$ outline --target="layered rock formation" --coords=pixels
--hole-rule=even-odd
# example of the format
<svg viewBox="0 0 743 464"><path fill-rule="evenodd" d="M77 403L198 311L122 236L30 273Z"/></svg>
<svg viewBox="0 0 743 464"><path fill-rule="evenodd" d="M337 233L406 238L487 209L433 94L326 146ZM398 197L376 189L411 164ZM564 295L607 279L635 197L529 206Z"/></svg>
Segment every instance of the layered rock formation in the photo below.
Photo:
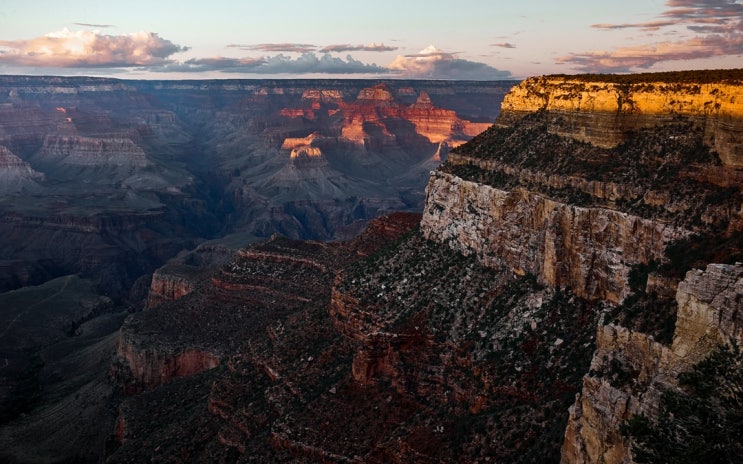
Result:
<svg viewBox="0 0 743 464"><path fill-rule="evenodd" d="M637 413L652 417L656 414L662 393L678 387L679 374L689 371L691 367L706 358L721 344L740 344L743 340L743 323L739 297L743 290L743 265L710 264L705 271L693 269L679 285L676 299L678 306L676 326L672 346L662 345L646 335L613 325L600 326L596 337L597 350L591 365L591 373L584 378L582 393L571 410L562 453L562 463L582 463L605 462L610 463L631 462L630 441L619 432L620 425Z"/></svg>
<svg viewBox="0 0 743 464"><path fill-rule="evenodd" d="M405 126L405 143L384 144L376 133L368 133L369 151L342 137L345 118L340 108L354 103L365 88L372 88L368 81L299 81L143 82L108 79L5 76L0 81L0 191L7 195L0 203L2 255L0 289L8 289L71 273L83 272L124 282L120 289L105 283L103 289L119 299L129 295L127 287L165 262L171 255L200 241L237 231L267 237L276 232L295 237L328 239L360 228L355 225L392 210L419 208L423 198L424 176L432 166L422 164L437 153L439 145L417 136L413 128ZM447 83L394 81L387 84L393 105L405 107L421 92L428 92L436 103L441 95L448 111L464 111L481 121L493 121L501 100L511 83L469 83L456 90ZM76 228L76 235L69 235L66 226L55 232L54 224L83 224L99 220L128 223L122 227L131 234L120 240L97 228ZM29 230L27 224L44 223L44 233ZM381 145L392 149L388 156L372 148ZM364 103L375 112L372 99ZM398 86L407 89L397 96Z"/></svg>
<svg viewBox="0 0 743 464"><path fill-rule="evenodd" d="M519 85L506 99L496 127L482 134L473 143L455 151L441 172L431 175L422 225L424 235L466 253L474 253L489 265L510 267L516 273L533 273L541 282L557 286L568 286L582 296L619 303L630 293L627 280L631 266L663 260L665 246L690 235L721 227L737 231L740 218L740 193L726 178L740 175L735 166L727 163L713 151L705 127L697 128L699 113L692 112L687 119L668 120L674 108L656 108L655 113L648 111L641 125L626 127L617 122L623 145L605 149L621 140L608 142L579 135L592 131L614 131L606 121L609 90L597 91L599 96L563 93L567 84L613 89L620 84L586 82L585 78L534 78ZM743 114L736 113L735 95L729 94L719 108L733 131L741 125ZM658 89L674 88L679 95L695 94L698 84L666 84ZM554 121L569 118L584 118L570 123L582 132L558 132ZM656 88L639 78L638 88ZM727 93L734 92L734 86L721 82ZM714 176L698 175L706 170L716 171ZM712 93L714 84L708 84L707 91ZM651 74L646 82L656 82Z"/></svg>
<svg viewBox="0 0 743 464"><path fill-rule="evenodd" d="M43 181L45 177L43 174L35 170L27 163L15 155L6 147L0 145L0 193L5 194L12 194L20 192L32 192L41 190L39 183Z"/></svg>
<svg viewBox="0 0 743 464"><path fill-rule="evenodd" d="M190 294L133 317L125 327L126 345L141 353L163 353L136 358L151 360L169 384L159 385L124 348L116 371L126 385L150 385L121 405L117 435L121 443L110 462L127 462L154 455L188 454L192 459L217 459L327 462L632 462L631 443L619 432L622 424L638 412L653 418L664 390L679 388L679 376L721 343L740 341L741 265L706 264L743 256L740 239L742 198L735 181L741 174L735 166L723 163L698 119L657 115L651 124L622 133L623 143L611 148L554 131L554 111L545 109L516 117L506 114L494 127L454 151L447 162L430 176L420 231L410 229L415 221L395 219L377 222L358 240L344 244L299 243L277 237L243 251L212 278L195 283ZM327 168L334 154L327 135L313 128L277 140L293 167L280 170L285 179L308 181L307 172ZM401 140L386 116L401 94L379 87L361 92L354 114L364 123L355 125L368 149ZM337 98L308 97L311 111L293 114L293 119L319 120L346 111ZM174 381L178 356L192 357L191 349L201 352L199 368L211 367L206 352L218 357L217 367ZM586 133L602 133L602 119L580 118ZM707 265L706 271L683 273L691 266ZM419 111L429 107L424 96L417 96ZM380 242L398 238L392 246L379 249ZM169 412L175 403L187 405L176 414ZM671 341L667 332L669 322L676 327ZM157 403L158 413L146 414Z"/></svg>
<svg viewBox="0 0 743 464"><path fill-rule="evenodd" d="M375 86L367 80L308 80L133 81L111 79L2 76L0 88L0 292L41 283L63 276L77 275L90 280L90 290L123 311L140 309L151 285L149 306L163 306L195 289L224 257L220 251L185 253L200 243L232 234L237 247L278 232L295 237L323 239L356 236L368 220L391 210L420 209L427 172L439 162L428 162L439 150L443 156L448 150L418 135L409 121L386 119L396 137L391 151L380 151L376 131L368 132L368 148L342 138L342 104L354 104L363 89ZM105 340L74 336L75 326L60 355L52 351L57 339L34 339L28 350L28 370L9 356L0 356L0 369L7 357L0 405L23 404L24 418L14 414L12 423L3 422L1 461L23 459L76 460L75 448L84 460L100 451L100 430L91 434L89 424L108 423L109 418L93 417L111 405L86 406L122 389L105 382L100 360L118 347L112 336L124 315L109 324L94 318L87 327L102 325L109 331ZM221 369L222 352L213 346L193 346L176 338L163 353L148 351L144 344L118 345L133 367L121 362L111 373L134 392L213 366L212 356L219 356L219 366L202 374ZM514 82L453 83L429 81L389 81L386 85L398 106L409 107L424 90L438 107L456 112L457 118L492 123L503 96ZM96 374L96 384L66 382L66 372L88 372ZM15 340L23 333L11 322L4 339ZM88 390L69 396L72 385L83 385ZM75 417L85 417L88 423L75 427ZM27 400L16 401L14 384ZM84 414L70 413L74 406L86 409ZM178 254L184 258L161 266ZM58 299L59 305L73 305L67 299ZM33 443L33 437L44 437L44 443ZM208 331L207 317L199 329ZM156 367L138 367L151 361ZM281 146L293 138L294 146ZM50 321L38 320L39 328Z"/></svg>
<svg viewBox="0 0 743 464"><path fill-rule="evenodd" d="M726 80L724 73L719 78L713 71L706 75L701 72L676 75L665 81L663 75L641 75L635 78L619 79L594 76L553 76L529 78L516 87L503 102L500 124L512 124L522 116L537 111L547 111L550 115L550 130L554 133L572 137L604 147L613 147L625 141L630 133L642 127L652 127L678 116L689 118L702 127L709 144L718 152L722 163L732 166L743 166L743 136L740 125L743 104L740 100L740 83L735 75Z"/></svg>
<svg viewBox="0 0 743 464"><path fill-rule="evenodd" d="M125 356L131 349L119 349L118 374L123 381L128 371L144 372L148 390L123 401L115 434L121 443L107 461L130 462L149 456L187 455L194 460L228 459L238 461L254 458L276 462L315 461L454 462L465 458L471 461L537 459L544 451L557 456L566 418L559 414L573 399L592 348L596 310L575 296L540 287L531 279L513 277L510 271L496 271L424 239L414 228L419 216L395 215L374 221L364 234L352 242L325 244L292 241L278 237L242 251L212 279L201 283L193 293L131 317L122 331L122 343L147 356ZM219 365L191 377L171 378L179 358L194 349L219 354ZM145 369L137 359L150 361L158 370ZM159 378L170 378L170 383L154 388ZM145 381L126 383L133 392ZM458 303L448 303L457 294Z"/></svg>
<svg viewBox="0 0 743 464"><path fill-rule="evenodd" d="M277 236L242 250L218 270L206 271L187 258L164 267L152 280L152 308L129 317L121 331L111 377L128 396L121 404L108 462L164 461L177 456L189 461L354 462L632 462L631 444L619 427L637 412L653 419L664 391L680 388L679 376L721 344L742 341L739 296L743 291L743 267L734 261L743 261L741 171L736 164L736 138L743 119L731 94L720 96L718 113L701 114L693 94L738 93L741 72L652 76L550 77L527 81L508 98L497 124L454 150L446 163L430 175L422 219L400 214L375 222L361 237L346 243L302 242ZM248 218L268 231L270 222L294 231L344 216L334 198L355 177L405 165L428 166L429 149L465 128L431 105L446 91L403 84L311 91L289 82L280 85L223 83L224 91L249 96L217 117L225 126L202 128L221 142L212 154L229 174L237 199L265 207ZM372 195L353 200L354 218L363 219L361 209L391 205ZM264 111L290 124L281 128L256 117ZM652 88L675 94L660 110ZM237 150L258 138L267 152ZM403 151L413 140L427 140L423 151ZM309 198L296 200L300 185L311 186ZM171 97L182 90L159 83Z"/></svg>
<svg viewBox="0 0 743 464"><path fill-rule="evenodd" d="M556 287L568 286L584 298L620 303L630 291L626 284L630 266L661 259L666 245L670 242L687 236L689 231L657 221L650 220L603 208L585 208L554 201L537 193L519 189L506 191L467 181L449 174L433 173L427 189L427 203L421 226L425 238L448 244L454 249L465 254L475 254L484 264L495 268L506 267L521 275L528 273L537 276L542 283Z"/></svg>
<svg viewBox="0 0 743 464"><path fill-rule="evenodd" d="M596 341L598 349L568 422L562 454L562 462L632 462L631 445L619 428L636 413L655 418L663 391L680 388L678 377L721 345L740 341L736 291L740 266L710 264L706 272L692 271L678 284L688 266L705 266L716 260L731 262L740 258L741 191L734 179L741 174L738 166L739 134L743 124L743 112L739 106L741 76L734 73L715 80L704 73L669 76L640 75L623 78L580 76L573 78L560 76L528 79L507 96L496 126L454 152L440 171L431 174L421 228L424 236L466 254L495 269L507 268L518 274L532 274L545 285L570 288L582 297L614 304L612 325L599 324ZM665 342L665 326L676 317L674 343Z"/></svg>
<svg viewBox="0 0 743 464"><path fill-rule="evenodd" d="M147 159L145 152L130 139L117 137L97 138L74 136L58 136L54 135L45 137L41 150L37 158L37 162L59 163L67 165L97 167L119 167L142 168L151 164Z"/></svg>

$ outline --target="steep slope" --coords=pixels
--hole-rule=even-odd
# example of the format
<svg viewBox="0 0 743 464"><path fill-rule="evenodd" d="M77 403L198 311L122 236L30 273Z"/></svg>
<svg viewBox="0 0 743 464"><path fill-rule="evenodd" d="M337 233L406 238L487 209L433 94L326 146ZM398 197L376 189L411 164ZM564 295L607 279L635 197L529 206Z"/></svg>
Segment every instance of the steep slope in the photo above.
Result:
<svg viewBox="0 0 743 464"><path fill-rule="evenodd" d="M27 163L15 155L6 147L0 145L0 194L6 195L21 192L27 193L41 190L39 182L44 180L44 175L34 169Z"/></svg>
<svg viewBox="0 0 743 464"><path fill-rule="evenodd" d="M673 340L670 346L659 343L646 334L611 324L599 327L596 340L597 348L589 374L584 378L582 392L571 409L562 455L563 462L626 462L631 459L631 442L625 434L621 433L620 426L635 415L656 416L664 393L679 390L679 376L710 355L721 345L740 344L743 340L743 320L740 316L739 294L743 291L743 269L740 264L732 265L710 264L705 271L692 269L679 284L676 299L678 305L677 318Z"/></svg>
<svg viewBox="0 0 743 464"><path fill-rule="evenodd" d="M709 263L733 263L741 259L741 204L739 157L743 110L740 106L742 73L734 71L625 76L550 76L525 80L505 98L498 124L451 154L446 164L430 178L421 226L424 236L477 259L487 266L535 276L538 282L554 287L568 287L584 298L613 304L597 330L597 351L570 416L561 458L563 462L632 462L631 441L619 429L637 413L654 419L665 391L679 391L679 377L721 345L740 343L740 322L734 293L740 273L736 266ZM707 268L686 273L690 267Z"/></svg>
<svg viewBox="0 0 743 464"><path fill-rule="evenodd" d="M680 391L681 376L719 346L741 341L739 298L743 258L742 171L735 161L743 115L739 107L743 71L624 76L552 76L524 81L506 98L501 116L493 127L452 151L444 165L430 175L422 217L395 215L372 222L366 233L351 242L303 242L278 236L240 251L225 266L209 271L184 267L185 260L163 270L152 283L153 307L128 318L119 335L110 377L124 395L107 452L109 462L169 461L292 462L632 462L632 442L620 429L637 413L655 420L664 391ZM283 154L282 161L248 150L228 165L224 150L255 139L256 132L238 131L212 154L234 170L239 192L270 207L259 189L270 189L267 179L288 180L274 195L289 195L289 184L305 182L333 167L339 174L315 185L312 221L323 222L322 192L376 166L375 156L421 163L415 152L397 157L410 134L427 139L451 129L445 113L434 111L420 93L391 86L364 86L349 103L346 92L278 90L269 86L252 92L237 109L276 97L270 108L294 123L290 130L264 125L263 143ZM226 109L219 117L243 129L246 115ZM335 164L344 153L368 153L363 163ZM391 118L415 108L419 123ZM243 176L248 170L263 182L253 183ZM288 220L286 205L274 214ZM302 106L288 105L292 98L302 98Z"/></svg>
<svg viewBox="0 0 743 464"><path fill-rule="evenodd" d="M356 241L332 244L305 243L276 238L241 251L232 262L185 297L133 316L122 329L116 374L128 392L142 392L123 401L116 433L121 443L108 462L135 462L147 457L165 460L174 455L187 455L189 460L348 462L442 462L502 460L539 461L545 453L557 456L567 418L563 412L573 400L593 348L592 338L600 307L564 292L541 287L532 279L513 276L510 271L491 270L441 245L426 241L414 227L419 217L396 215L376 222Z"/></svg>

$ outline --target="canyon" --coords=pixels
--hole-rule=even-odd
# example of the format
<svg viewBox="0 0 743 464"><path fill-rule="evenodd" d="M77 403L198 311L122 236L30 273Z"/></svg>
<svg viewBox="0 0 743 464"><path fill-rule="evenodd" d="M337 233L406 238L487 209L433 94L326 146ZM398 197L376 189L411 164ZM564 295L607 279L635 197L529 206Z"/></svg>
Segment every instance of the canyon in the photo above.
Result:
<svg viewBox="0 0 743 464"><path fill-rule="evenodd" d="M445 158L449 150L493 124L501 100L513 82L453 83L429 81L298 80L214 81L125 81L112 79L3 76L0 80L0 204L2 248L0 291L38 284L55 277L79 273L94 280L107 296L136 302L144 295L128 290L142 287L137 281L183 250L190 250L203 241L235 233L265 238L276 232L295 238L323 240L354 236L367 220L385 212L421 209L426 174Z"/></svg>
<svg viewBox="0 0 743 464"><path fill-rule="evenodd" d="M117 336L125 315L189 293L215 267L228 261L238 249L278 233L294 238L325 240L356 237L370 219L395 210L418 210L422 207L426 175L455 147L493 123L503 96L515 82L482 82L458 83L430 81L292 80L140 81L78 77L0 76L0 295L8 301L0 306L0 366L0 417L5 445L24 456L25 433L51 437L37 452L55 460L54 451L88 461L101 450L88 453L78 440L45 432L52 424L78 431L88 426L68 422L77 409L101 412L84 404L106 405L118 395L101 365L110 363L110 351L124 350ZM127 351L131 363L166 363L176 376L191 374L216 362L191 350L174 361L152 351ZM101 430L80 432L91 441L101 442ZM142 367L139 376L155 375L156 368ZM94 374L77 369L96 366Z"/></svg>
<svg viewBox="0 0 743 464"><path fill-rule="evenodd" d="M495 125L481 128L473 106L449 110L437 97L448 92L387 83L354 89L355 100L346 99L347 86L299 91L262 86L240 103L242 112L257 111L256 101L272 101L271 114L297 125L290 131L263 124L264 143L284 154L281 166L257 148L249 156L264 163L256 172L226 155L250 136L225 129L245 115L230 114L212 133L219 142L211 156L225 167L235 206L256 199L256 191L297 205L292 188L308 185L300 226L288 227L283 211L273 210L275 229L268 229L261 212L234 221L238 234L202 242L179 253L136 290L147 295L146 309L117 314L110 300L94 300L88 287L77 285L73 329L79 345L96 355L82 358L98 368L76 378L75 388L48 383L58 402L40 403L0 431L0 443L9 460L42 461L60 449L66 457L105 462L497 462L625 463L638 462L638 439L625 430L639 416L659 425L668 394L691 395L684 379L721 347L735 347L743 336L739 294L743 291L743 194L740 189L743 71L727 70L617 76L547 76L521 81L505 96ZM337 194L349 177L365 171L388 176L403 159L426 172L402 177L429 180L419 209L376 217L363 229L353 221L314 237L346 240L300 240L320 215L308 211ZM31 443L52 424L79 431L77 410L106 427L63 447L64 433L49 434L30 456ZM122 183L140 175L185 181L151 165L123 164L103 156L108 176ZM8 144L12 153L35 143L38 161L64 153L62 137ZM8 165L42 187L50 176L30 156L26 166L6 154ZM351 161L322 182L309 181L336 163L340 145L347 154L374 153ZM154 133L183 136L164 112L148 115ZM172 98L195 83L146 83ZM57 365L46 351L35 378L48 377ZM101 220L63 227L84 232L114 226ZM70 161L58 175L88 168ZM188 185L171 183L164 190L188 192ZM71 280L45 290L52 293L79 281ZM375 215L396 205L376 202ZM222 86L243 91L241 82L221 82ZM253 185L243 179L248 171L259 173ZM426 150L401 149L425 140ZM284 104L289 94L300 104ZM412 189L396 198L413 198Z"/></svg>

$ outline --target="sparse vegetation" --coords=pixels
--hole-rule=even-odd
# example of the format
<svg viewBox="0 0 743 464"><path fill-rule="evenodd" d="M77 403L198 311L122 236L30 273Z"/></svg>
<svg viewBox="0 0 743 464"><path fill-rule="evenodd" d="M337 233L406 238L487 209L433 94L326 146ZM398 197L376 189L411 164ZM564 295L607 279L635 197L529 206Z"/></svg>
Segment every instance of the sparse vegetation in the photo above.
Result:
<svg viewBox="0 0 743 464"><path fill-rule="evenodd" d="M552 133L562 124L566 124L562 116L554 116L542 111L527 115L512 127L493 127L476 137L469 143L455 149L453 153L470 159L469 164L447 162L440 169L463 178L506 190L521 187L576 206L596 206L616 209L645 218L659 219L697 231L725 227L730 215L743 201L739 186L719 186L711 183L700 173L700 166L713 167L720 166L720 159L704 144L704 132L690 121L681 117L659 127L638 130L623 143L610 150Z"/></svg>
<svg viewBox="0 0 743 464"><path fill-rule="evenodd" d="M696 365L691 371L680 376L681 390L668 390L663 394L657 420L652 420L643 415L635 415L622 426L622 433L633 440L632 450L634 461L638 463L670 464L723 463L743 463L743 356L737 345L724 345L715 350L710 356Z"/></svg>
<svg viewBox="0 0 743 464"><path fill-rule="evenodd" d="M443 245L427 241L417 231L401 240L395 247L351 266L337 288L354 296L368 315L369 330L407 334L417 330L432 337L436 345L425 349L425 342L397 353L407 366L416 365L415 357L425 356L425 366L400 372L394 382L415 389L432 381L424 374L426 370L443 371L444 385L429 386L431 393L418 397L424 404L420 414L437 410L445 430L457 430L447 434L445 452L477 460L490 457L500 462L558 462L569 407L588 367L594 347L595 324L602 306L579 299L567 289L553 289L541 286L534 275L516 276L504 269L492 269L481 266L475 256L464 256ZM476 413L466 411L455 402L441 404L441 389L477 393L487 398ZM423 416L415 415L409 423L421 420ZM438 457L446 462L448 453ZM455 352L446 354L452 345Z"/></svg>
<svg viewBox="0 0 743 464"><path fill-rule="evenodd" d="M641 84L662 82L684 84L692 83L701 84L723 82L733 84L743 82L743 69L733 69L692 70L682 71L622 74L581 74L575 75L557 74L544 76L548 78L561 78L586 82L614 83L619 84L630 84L634 85Z"/></svg>

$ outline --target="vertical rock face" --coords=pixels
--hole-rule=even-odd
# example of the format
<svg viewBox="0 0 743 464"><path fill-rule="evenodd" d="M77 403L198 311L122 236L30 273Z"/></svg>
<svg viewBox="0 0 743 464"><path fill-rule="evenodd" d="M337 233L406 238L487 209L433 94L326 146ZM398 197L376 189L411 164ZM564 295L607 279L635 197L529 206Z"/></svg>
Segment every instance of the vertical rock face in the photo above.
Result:
<svg viewBox="0 0 743 464"><path fill-rule="evenodd" d="M161 268L153 273L151 284L147 299L147 307L152 308L166 301L174 301L184 296L194 290L196 280L185 275L178 275L170 269L164 270Z"/></svg>
<svg viewBox="0 0 743 464"><path fill-rule="evenodd" d="M189 377L206 370L214 368L219 365L220 359L218 355L205 350L193 348L168 352L161 350L138 347L130 342L126 337L120 337L116 355L129 369L132 377L129 379L125 388L125 392L130 394L145 391L166 384L179 377Z"/></svg>
<svg viewBox="0 0 743 464"><path fill-rule="evenodd" d="M585 208L554 201L539 194L519 189L510 192L471 182L446 173L433 172L428 185L426 205L421 223L421 230L426 238L443 243L465 254L476 254L484 264L495 268L505 266L522 275L528 273L536 275L541 282L554 286L569 286L582 297L620 303L628 293L627 278L631 265L662 259L665 244L688 235L688 231L659 222L603 208Z"/></svg>
<svg viewBox="0 0 743 464"><path fill-rule="evenodd" d="M743 264L730 265L710 264L705 271L691 270L679 285L676 297L678 308L677 322L672 345L668 347L654 341L646 335L613 325L600 327L597 334L597 351L591 364L591 373L584 378L582 392L571 409L562 454L562 463L587 463L604 462L608 464L631 462L630 444L619 432L619 426L634 414L643 413L652 417L658 406L662 391L678 386L678 376L706 357L720 344L741 343L743 339L743 321L740 295L743 294Z"/></svg>

